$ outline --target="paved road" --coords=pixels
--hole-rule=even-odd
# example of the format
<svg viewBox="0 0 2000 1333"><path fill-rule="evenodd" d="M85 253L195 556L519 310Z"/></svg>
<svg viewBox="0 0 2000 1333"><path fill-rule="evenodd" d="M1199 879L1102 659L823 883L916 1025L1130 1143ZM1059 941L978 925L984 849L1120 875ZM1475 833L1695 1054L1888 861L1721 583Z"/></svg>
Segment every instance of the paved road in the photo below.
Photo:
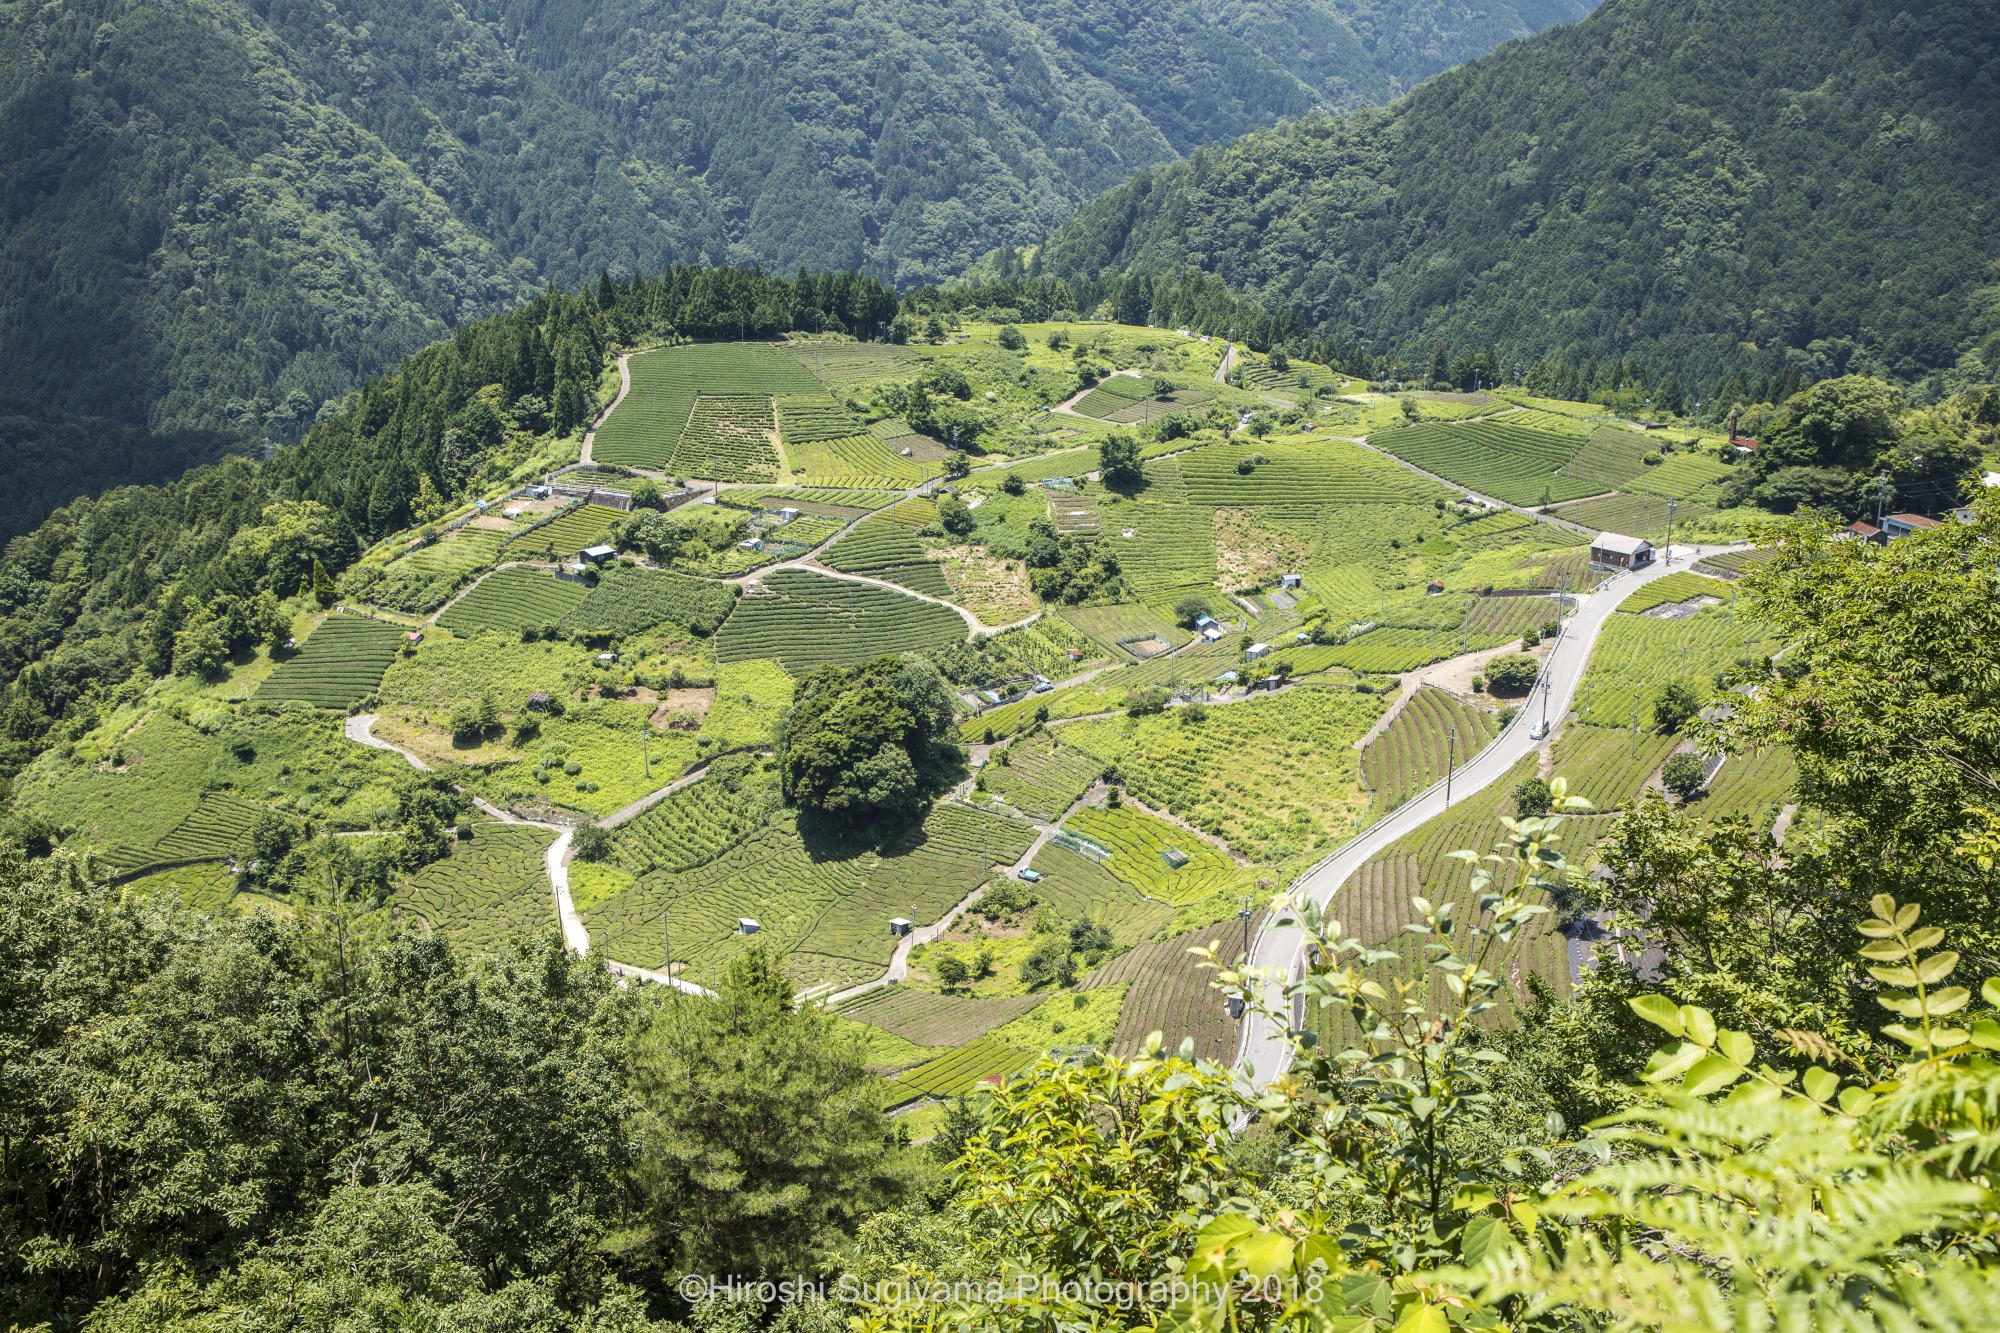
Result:
<svg viewBox="0 0 2000 1333"><path fill-rule="evenodd" d="M593 464L594 439L597 431L626 398L632 386L632 379L629 367L631 352L620 355L617 363L620 375L620 389L613 401L601 414L586 433L581 445L579 462L583 464Z"/></svg>
<svg viewBox="0 0 2000 1333"><path fill-rule="evenodd" d="M1567 715L1597 638L1617 605L1632 591L1672 572L1688 569L1698 559L1737 547L1675 546L1669 557L1640 572L1617 574L1584 599L1543 666L1548 685L1547 716L1556 723ZM1398 839L1447 809L1444 785L1438 783L1351 840L1298 880L1292 892L1325 906L1355 871ZM1493 743L1452 775L1450 805L1460 804L1504 776L1516 762L1543 744L1530 738L1530 728L1543 714L1539 691ZM1282 1007L1282 986L1301 960L1303 940L1298 928L1267 926L1253 942L1250 964L1268 977L1265 994L1274 1007ZM1248 1076L1255 1085L1267 1084L1285 1071L1293 1051L1287 1034L1255 1013L1247 1017L1238 1057L1248 1062Z"/></svg>

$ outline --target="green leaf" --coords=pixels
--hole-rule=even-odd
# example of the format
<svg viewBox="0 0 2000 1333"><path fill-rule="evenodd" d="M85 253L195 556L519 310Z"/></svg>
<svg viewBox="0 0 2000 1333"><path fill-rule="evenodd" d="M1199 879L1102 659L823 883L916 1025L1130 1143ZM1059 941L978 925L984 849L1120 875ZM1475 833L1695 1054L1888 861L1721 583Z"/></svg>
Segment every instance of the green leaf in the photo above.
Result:
<svg viewBox="0 0 2000 1333"><path fill-rule="evenodd" d="M1944 931L1940 928L1931 925L1909 933L1908 942L1910 949L1921 951L1933 948L1944 939Z"/></svg>
<svg viewBox="0 0 2000 1333"><path fill-rule="evenodd" d="M1982 997L1989 1005L2000 1009L2000 977L1993 977L1986 980L1982 985L1981 991Z"/></svg>
<svg viewBox="0 0 2000 1333"><path fill-rule="evenodd" d="M1922 1017L1923 1005L1915 995L1897 992L1877 994L1876 999L1878 1004L1892 1012L1908 1018Z"/></svg>
<svg viewBox="0 0 2000 1333"><path fill-rule="evenodd" d="M1454 1195L1451 1206L1455 1211L1478 1212L1493 1206L1498 1202L1498 1198L1492 1189L1482 1184L1461 1184Z"/></svg>
<svg viewBox="0 0 2000 1333"><path fill-rule="evenodd" d="M1291 1269L1295 1245L1289 1237L1274 1232L1260 1232L1242 1240L1231 1248L1231 1253L1242 1269L1259 1278L1266 1278Z"/></svg>
<svg viewBox="0 0 2000 1333"><path fill-rule="evenodd" d="M1627 1001L1628 1005L1639 1017L1677 1037L1684 1035L1685 1027L1679 1007L1665 997L1655 994L1639 995Z"/></svg>
<svg viewBox="0 0 2000 1333"><path fill-rule="evenodd" d="M1687 1039L1704 1048L1712 1047L1715 1040L1716 1028L1712 1015L1706 1010L1697 1006L1687 1005L1680 1007Z"/></svg>
<svg viewBox="0 0 2000 1333"><path fill-rule="evenodd" d="M1882 1029L1883 1034L1902 1042L1913 1049L1920 1049L1926 1045L1926 1039L1922 1030L1902 1024L1891 1024Z"/></svg>
<svg viewBox="0 0 2000 1333"><path fill-rule="evenodd" d="M1858 1116L1876 1101L1876 1095L1857 1085L1851 1085L1842 1089L1838 1099L1841 1110L1851 1116Z"/></svg>
<svg viewBox="0 0 2000 1333"><path fill-rule="evenodd" d="M1858 950L1862 956L1872 960L1884 962L1896 962L1907 958L1909 950L1899 941L1891 939L1874 942L1863 946Z"/></svg>
<svg viewBox="0 0 2000 1333"><path fill-rule="evenodd" d="M1480 1264L1510 1241L1511 1236L1503 1222L1497 1217L1487 1214L1472 1217L1467 1223L1461 1243L1462 1260L1468 1264Z"/></svg>
<svg viewBox="0 0 2000 1333"><path fill-rule="evenodd" d="M1725 1030L1718 1033L1717 1048L1722 1054L1739 1065L1747 1067L1755 1057L1755 1046L1751 1038L1745 1033L1729 1030Z"/></svg>
<svg viewBox="0 0 2000 1333"><path fill-rule="evenodd" d="M1682 1089L1689 1096L1702 1097L1728 1086L1742 1076L1742 1071L1735 1063L1720 1055L1709 1055L1697 1062L1683 1080Z"/></svg>
<svg viewBox="0 0 2000 1333"><path fill-rule="evenodd" d="M1802 1080L1803 1089L1815 1102L1826 1103L1839 1089L1839 1077L1832 1072L1818 1066L1814 1066L1806 1071Z"/></svg>
<svg viewBox="0 0 2000 1333"><path fill-rule="evenodd" d="M1905 966L1872 966L1866 969L1873 978L1884 985L1902 987L1914 987L1918 982L1918 974L1915 969Z"/></svg>
<svg viewBox="0 0 2000 1333"><path fill-rule="evenodd" d="M1664 1050L1658 1051L1650 1058L1642 1078L1649 1082L1663 1082L1677 1077L1703 1058L1704 1053L1701 1048L1690 1043L1683 1043L1670 1051Z"/></svg>
<svg viewBox="0 0 2000 1333"><path fill-rule="evenodd" d="M1449 1321L1441 1308L1422 1301L1417 1301L1408 1306L1394 1326L1394 1333L1450 1333Z"/></svg>
<svg viewBox="0 0 2000 1333"><path fill-rule="evenodd" d="M1970 1040L1972 1044L1982 1049L2000 1051L2000 1023L1990 1019L1980 1019L1973 1024L1970 1035Z"/></svg>
<svg viewBox="0 0 2000 1333"><path fill-rule="evenodd" d="M1933 985L1949 976L1959 962L1959 954L1954 951L1945 951L1933 955L1919 963L1915 969L1918 977L1925 985Z"/></svg>
<svg viewBox="0 0 2000 1333"><path fill-rule="evenodd" d="M1923 1012L1931 1017L1940 1017L1954 1013L1964 1008L1970 999L1970 992L1964 987L1951 987L1931 993L1923 999Z"/></svg>

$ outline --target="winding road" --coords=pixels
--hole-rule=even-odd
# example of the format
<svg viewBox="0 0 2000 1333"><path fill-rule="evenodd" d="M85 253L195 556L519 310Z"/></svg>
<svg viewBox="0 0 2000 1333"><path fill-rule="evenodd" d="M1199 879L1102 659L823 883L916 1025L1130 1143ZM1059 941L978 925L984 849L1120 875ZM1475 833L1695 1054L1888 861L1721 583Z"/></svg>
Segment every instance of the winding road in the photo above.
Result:
<svg viewBox="0 0 2000 1333"><path fill-rule="evenodd" d="M1446 801L1446 783L1435 784L1336 850L1295 882L1290 892L1325 907L1355 871L1400 838L1491 785L1544 743L1531 737L1532 725L1545 714L1532 693L1527 704L1491 744L1453 773L1449 781L1450 801ZM1617 605L1636 589L1705 558L1738 546L1682 546L1671 547L1664 559L1641 571L1616 574L1582 599L1580 608L1566 623L1542 670L1547 689L1546 716L1557 726L1567 716L1597 640ZM1297 927L1266 926L1253 942L1249 963L1263 978L1264 997L1272 1008L1282 1008L1284 986L1303 962L1303 935ZM1286 1071L1293 1053L1289 1034L1254 1011L1246 1017L1238 1059L1246 1078L1256 1086L1266 1085Z"/></svg>

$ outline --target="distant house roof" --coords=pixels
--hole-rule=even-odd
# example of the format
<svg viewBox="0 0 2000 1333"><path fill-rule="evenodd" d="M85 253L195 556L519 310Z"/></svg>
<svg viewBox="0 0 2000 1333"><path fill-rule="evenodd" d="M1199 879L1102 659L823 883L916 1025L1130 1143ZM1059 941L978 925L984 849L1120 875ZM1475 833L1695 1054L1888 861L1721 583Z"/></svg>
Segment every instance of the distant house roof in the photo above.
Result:
<svg viewBox="0 0 2000 1333"><path fill-rule="evenodd" d="M1200 628L1216 624L1213 616L1205 615L1198 616L1195 622L1196 627Z"/></svg>
<svg viewBox="0 0 2000 1333"><path fill-rule="evenodd" d="M1982 474L1982 484L1987 487L2000 487L2000 472L1988 471Z"/></svg>
<svg viewBox="0 0 2000 1333"><path fill-rule="evenodd" d="M1239 679L1239 674L1233 670L1224 672L1216 678L1219 682L1228 683L1233 683Z"/></svg>
<svg viewBox="0 0 2000 1333"><path fill-rule="evenodd" d="M1864 521L1857 521L1848 525L1844 531L1850 536L1864 540L1869 540L1880 536L1882 530Z"/></svg>
<svg viewBox="0 0 2000 1333"><path fill-rule="evenodd" d="M1603 532L1591 542L1592 548L1628 555L1635 555L1652 550L1652 544L1646 539L1607 532Z"/></svg>
<svg viewBox="0 0 2000 1333"><path fill-rule="evenodd" d="M1759 441L1753 438L1745 437L1738 437L1730 442L1741 452L1753 452L1759 447Z"/></svg>
<svg viewBox="0 0 2000 1333"><path fill-rule="evenodd" d="M1911 513L1900 513L1889 516L1887 522L1900 524L1910 528L1921 528L1926 529L1940 526L1939 520L1925 516Z"/></svg>
<svg viewBox="0 0 2000 1333"><path fill-rule="evenodd" d="M595 561L600 561L612 558L616 553L616 548L610 545L596 545L579 552L583 558Z"/></svg>

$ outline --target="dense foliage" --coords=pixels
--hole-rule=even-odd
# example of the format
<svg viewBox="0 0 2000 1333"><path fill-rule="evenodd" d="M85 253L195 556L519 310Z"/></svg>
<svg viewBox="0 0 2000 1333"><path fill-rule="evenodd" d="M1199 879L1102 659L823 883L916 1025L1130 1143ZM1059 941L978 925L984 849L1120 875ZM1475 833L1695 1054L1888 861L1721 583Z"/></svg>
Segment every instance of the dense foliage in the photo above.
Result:
<svg viewBox="0 0 2000 1333"><path fill-rule="evenodd" d="M1398 354L1421 370L1436 350L1492 349L1504 369L1545 356L1603 362L1634 353L1683 378L1720 378L1746 359L1763 374L1792 363L1815 378L1857 371L1915 379L1974 355L1978 372L2000 364L1989 258L1996 245L1991 125L2000 114L2000 31L1991 5L1857 0L1830 23L1825 6L1805 0L1688 5L1667 0L1628 0L1432 80L1390 111L1310 117L1136 178L1086 207L1034 256L1038 273L1075 281L1174 275L1190 264L1275 307L1297 306L1323 335L1358 352Z"/></svg>
<svg viewBox="0 0 2000 1333"><path fill-rule="evenodd" d="M56 507L80 496L95 496L115 486L168 483L192 467L214 462L232 447L230 437L215 432L191 431L158 434L103 418L81 417L11 399L0 399L0 464L11 483L0 505L0 544L37 526Z"/></svg>
<svg viewBox="0 0 2000 1333"><path fill-rule="evenodd" d="M860 668L821 667L802 678L781 731L779 749L784 797L804 810L859 825L906 820L920 813L928 799L955 777L965 756L955 741L956 719L951 691L935 667L920 658L886 658Z"/></svg>
<svg viewBox="0 0 2000 1333"><path fill-rule="evenodd" d="M1254 0L1217 15L1190 0L1135 8L1096 0L943 0L891 5L576 3L203 0L147 5L88 1L0 9L0 322L11 354L0 367L0 393L162 429L235 429L294 440L326 405L462 323L522 301L537 287L692 263L861 268L902 283L952 275L998 244L1026 244L1131 171L1309 110L1381 102L1434 70L1583 11L1578 0L1419 4L1403 0Z"/></svg>

